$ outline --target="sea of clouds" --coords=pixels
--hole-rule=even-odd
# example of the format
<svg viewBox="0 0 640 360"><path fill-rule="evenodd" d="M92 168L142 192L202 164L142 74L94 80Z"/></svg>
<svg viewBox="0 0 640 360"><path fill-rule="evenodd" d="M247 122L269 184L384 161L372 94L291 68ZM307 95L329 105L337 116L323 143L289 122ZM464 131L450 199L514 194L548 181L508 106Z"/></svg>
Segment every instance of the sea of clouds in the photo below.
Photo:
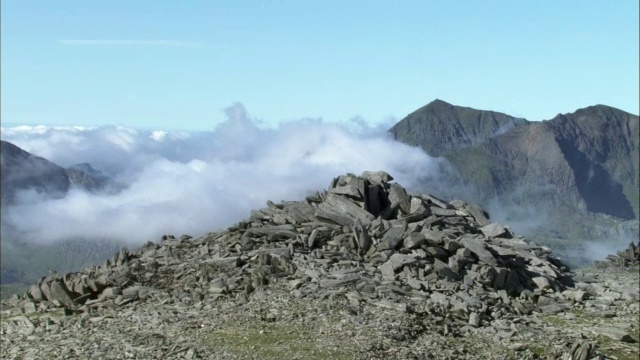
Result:
<svg viewBox="0 0 640 360"><path fill-rule="evenodd" d="M125 187L117 194L93 194L74 188L62 199L24 196L24 201L3 213L3 221L32 241L46 243L72 238L106 239L138 244L157 239L164 234L189 234L194 236L224 228L248 217L251 210L265 207L266 201L301 200L307 195L327 188L332 178L345 173L359 174L366 170L385 170L406 188L413 189L426 179L433 179L442 160L430 157L420 149L408 146L391 139L386 132L387 124L369 125L361 119L340 124L311 119L286 122L273 127L261 126L260 122L252 118L240 103L225 109L227 119L209 132L186 132L155 130L142 130L127 126L75 127L20 126L1 129L2 139L64 167L87 162Z"/></svg>

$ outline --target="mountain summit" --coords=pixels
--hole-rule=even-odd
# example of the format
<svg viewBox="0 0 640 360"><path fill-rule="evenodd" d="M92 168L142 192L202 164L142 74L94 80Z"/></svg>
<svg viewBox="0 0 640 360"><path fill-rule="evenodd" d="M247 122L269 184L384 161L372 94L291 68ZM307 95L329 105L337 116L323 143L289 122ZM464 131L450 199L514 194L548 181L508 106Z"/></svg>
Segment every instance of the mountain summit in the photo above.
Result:
<svg viewBox="0 0 640 360"><path fill-rule="evenodd" d="M395 138L407 144L421 147L429 154L433 156L441 156L460 149L478 145L493 137L501 134L512 128L522 125L528 124L528 121L501 113L490 111L477 110L472 108L456 106L440 100L435 100L410 114L389 130Z"/></svg>
<svg viewBox="0 0 640 360"><path fill-rule="evenodd" d="M460 186L473 186L484 199L518 193L522 199L540 201L540 197L550 200L555 205L567 205L589 213L599 213L623 219L637 219L639 212L639 159L638 116L604 105L591 106L568 114L560 114L548 121L532 122L497 112L480 110L452 105L440 100L436 100L412 113L388 130L398 140L407 144L421 147L430 155L446 158L455 168L451 181Z"/></svg>

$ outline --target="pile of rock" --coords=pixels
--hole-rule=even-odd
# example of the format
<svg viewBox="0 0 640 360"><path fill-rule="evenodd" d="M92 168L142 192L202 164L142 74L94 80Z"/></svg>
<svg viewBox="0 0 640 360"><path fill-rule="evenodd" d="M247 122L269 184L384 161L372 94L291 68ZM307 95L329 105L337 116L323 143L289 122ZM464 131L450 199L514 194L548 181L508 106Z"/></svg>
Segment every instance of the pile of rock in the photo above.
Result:
<svg viewBox="0 0 640 360"><path fill-rule="evenodd" d="M240 302L285 294L299 298L329 299L343 297L354 307L371 305L434 316L451 328L485 326L501 319L534 312L555 313L563 311L573 300L566 290L572 283L567 268L551 255L551 249L529 243L498 223L490 223L488 214L479 207L457 200L446 202L430 195L410 194L385 172L366 172L359 176L348 174L334 179L328 190L297 202L268 203L268 208L252 211L250 218L220 232L210 233L199 238L164 236L159 244L150 242L135 251L121 250L102 265L62 276L55 274L42 278L20 299L24 312L42 311L52 307L63 307L69 313L125 306L143 301L175 302L194 305L222 297Z"/></svg>
<svg viewBox="0 0 640 360"><path fill-rule="evenodd" d="M638 246L632 241L631 241L628 248L622 251L618 251L616 255L612 254L608 255L605 261L600 262L596 262L596 266L606 266L611 265L623 267L636 266L640 265L640 242Z"/></svg>

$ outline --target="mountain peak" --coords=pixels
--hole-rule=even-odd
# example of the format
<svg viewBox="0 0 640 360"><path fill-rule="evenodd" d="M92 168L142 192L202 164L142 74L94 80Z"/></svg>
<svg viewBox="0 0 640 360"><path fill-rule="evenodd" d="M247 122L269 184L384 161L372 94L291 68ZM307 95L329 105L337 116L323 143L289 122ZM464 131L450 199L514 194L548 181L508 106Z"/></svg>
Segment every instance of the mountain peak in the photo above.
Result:
<svg viewBox="0 0 640 360"><path fill-rule="evenodd" d="M502 113L481 110L453 105L442 100L437 99L410 114L404 119L395 125L389 130L396 139L411 145L422 147L431 156L441 156L465 148L483 143L488 139L501 134L528 121L520 119Z"/></svg>
<svg viewBox="0 0 640 360"><path fill-rule="evenodd" d="M436 99L432 101L426 106L455 106L443 100L439 99Z"/></svg>

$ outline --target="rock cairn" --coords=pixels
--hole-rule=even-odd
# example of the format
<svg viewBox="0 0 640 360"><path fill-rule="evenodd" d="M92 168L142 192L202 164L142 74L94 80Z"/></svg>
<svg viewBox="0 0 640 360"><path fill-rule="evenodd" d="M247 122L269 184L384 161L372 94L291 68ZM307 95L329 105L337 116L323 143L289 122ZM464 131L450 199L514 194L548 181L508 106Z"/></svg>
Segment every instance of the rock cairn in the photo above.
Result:
<svg viewBox="0 0 640 360"><path fill-rule="evenodd" d="M605 261L597 261L595 265L600 267L604 266L610 266L610 265L623 267L636 266L640 265L640 250L639 245L637 245L632 241L631 241L628 248L622 251L618 251L617 254L609 254Z"/></svg>
<svg viewBox="0 0 640 360"><path fill-rule="evenodd" d="M158 243L149 242L133 252L124 248L103 264L61 276L54 273L41 279L17 300L25 313L63 307L66 313L93 312L103 308L117 308L147 301L192 304L223 297L232 301L243 302L283 295L300 298L333 299L341 297L352 306L376 306L435 317L445 325L445 331L462 327L482 327L504 318L512 318L533 312L557 313L571 304L573 293L565 289L572 284L567 268L545 247L535 245L513 234L507 227L490 222L488 214L479 207L457 200L446 202L431 195L410 194L385 172L365 172L360 176L349 174L334 178L328 190L308 197L303 201L269 202L266 208L252 211L250 218L222 231L207 234L198 238L166 236Z"/></svg>

